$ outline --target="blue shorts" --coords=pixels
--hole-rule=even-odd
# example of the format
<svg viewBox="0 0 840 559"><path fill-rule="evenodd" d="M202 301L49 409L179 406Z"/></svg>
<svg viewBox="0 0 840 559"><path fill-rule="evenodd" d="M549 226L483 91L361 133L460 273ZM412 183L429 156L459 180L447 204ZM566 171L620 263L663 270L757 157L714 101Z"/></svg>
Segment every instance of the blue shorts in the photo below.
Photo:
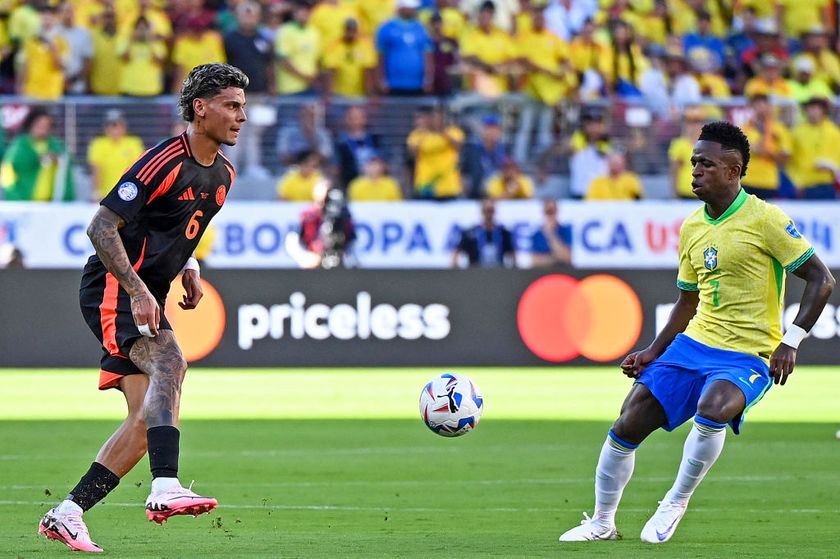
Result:
<svg viewBox="0 0 840 559"><path fill-rule="evenodd" d="M733 432L738 435L745 413L763 397L774 382L769 374L769 367L760 358L743 353L713 348L700 343L680 333L662 355L644 369L637 382L647 387L662 406L666 414L667 422L663 429L673 431L696 414L699 399L710 384L718 380L726 380L739 387L744 394L746 403L745 410L730 422Z"/></svg>

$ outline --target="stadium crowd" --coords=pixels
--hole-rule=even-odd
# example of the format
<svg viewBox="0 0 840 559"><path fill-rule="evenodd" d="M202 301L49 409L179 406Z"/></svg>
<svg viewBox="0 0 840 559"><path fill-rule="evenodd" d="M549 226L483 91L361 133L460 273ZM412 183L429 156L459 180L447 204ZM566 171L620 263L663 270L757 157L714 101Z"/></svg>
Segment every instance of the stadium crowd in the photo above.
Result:
<svg viewBox="0 0 840 559"><path fill-rule="evenodd" d="M840 131L831 118L832 98L840 89L840 62L834 42L837 5L833 0L296 0L109 0L19 1L0 2L0 91L28 103L69 102L78 96L120 96L140 105L145 99L178 92L182 77L197 64L223 60L241 68L250 76L249 97L269 107L286 102L300 103L293 119L281 119L274 135L253 118L233 155L243 167L241 176L276 182L276 197L287 200L311 200L315 183L328 176L354 200L485 198L503 199L541 196L550 177L569 174L568 195L575 198L632 200L646 197L641 175L668 175L670 196L691 198L688 160L700 123L725 116L742 123L749 136L755 156L743 184L760 197L835 198L840 156L835 148ZM37 107L3 138L2 195L5 200L65 200L79 197L72 168L83 167L90 179L90 199L97 199L144 148L144 142L130 133L127 118L117 111L102 111L102 134L88 143L86 153L69 153L53 131L54 115ZM396 97L416 114L399 142L386 141L368 125ZM253 158L265 143L272 144L274 161Z"/></svg>

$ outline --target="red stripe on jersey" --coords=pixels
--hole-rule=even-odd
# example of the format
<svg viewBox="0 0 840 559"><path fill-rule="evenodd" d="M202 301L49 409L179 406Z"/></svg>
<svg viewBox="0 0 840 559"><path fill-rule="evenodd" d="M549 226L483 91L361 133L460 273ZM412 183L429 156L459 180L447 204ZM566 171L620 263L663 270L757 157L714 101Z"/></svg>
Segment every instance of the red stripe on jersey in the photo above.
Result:
<svg viewBox="0 0 840 559"><path fill-rule="evenodd" d="M234 181L235 181L236 174L232 166L230 166L226 164L225 166L229 172L231 179L231 185L232 187Z"/></svg>
<svg viewBox="0 0 840 559"><path fill-rule="evenodd" d="M174 183L182 167L183 163L179 163L164 179L158 188L153 192L148 201L147 205L151 203L154 199L167 193Z"/></svg>
<svg viewBox="0 0 840 559"><path fill-rule="evenodd" d="M181 134L181 138L188 157L192 157L186 132L185 132Z"/></svg>
<svg viewBox="0 0 840 559"><path fill-rule="evenodd" d="M135 165L145 157L148 153L152 151L153 148L150 148L145 151L138 157L136 161L135 161L123 170L122 175L124 175Z"/></svg>
<svg viewBox="0 0 840 559"><path fill-rule="evenodd" d="M169 144L149 160L140 170L136 175L139 180L146 182L143 177L147 172L152 167L159 161L167 155L172 152L173 149L180 149L180 144L177 139ZM142 159L142 155L140 159Z"/></svg>
<svg viewBox="0 0 840 559"><path fill-rule="evenodd" d="M106 273L106 284L103 296L103 301L100 306L100 316L103 338L103 347L108 351L110 355L125 357L120 350L116 338L116 330L117 308L120 286L118 280L110 273ZM133 266L135 273L140 267L144 259L146 244L145 238L139 258Z"/></svg>
<svg viewBox="0 0 840 559"><path fill-rule="evenodd" d="M139 177L144 183L151 186L151 182L158 173L169 162L177 157L181 156L185 153L183 149L179 147L176 151L172 152L167 158L161 161L153 168L147 173L147 178L143 178Z"/></svg>

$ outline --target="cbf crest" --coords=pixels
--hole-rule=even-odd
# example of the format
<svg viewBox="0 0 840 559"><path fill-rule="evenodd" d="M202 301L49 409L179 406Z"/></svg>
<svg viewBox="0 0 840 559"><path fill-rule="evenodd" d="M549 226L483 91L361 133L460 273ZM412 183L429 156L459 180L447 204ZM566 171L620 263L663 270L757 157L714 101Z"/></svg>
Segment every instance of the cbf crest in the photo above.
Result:
<svg viewBox="0 0 840 559"><path fill-rule="evenodd" d="M709 246L704 252L704 267L710 271L714 271L718 264L718 249L713 246Z"/></svg>

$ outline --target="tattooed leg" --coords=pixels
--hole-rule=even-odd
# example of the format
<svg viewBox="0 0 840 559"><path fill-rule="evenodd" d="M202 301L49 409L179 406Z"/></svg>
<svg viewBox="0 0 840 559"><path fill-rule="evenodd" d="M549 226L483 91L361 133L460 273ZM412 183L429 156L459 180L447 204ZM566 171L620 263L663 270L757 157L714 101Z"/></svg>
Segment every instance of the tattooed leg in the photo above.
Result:
<svg viewBox="0 0 840 559"><path fill-rule="evenodd" d="M181 386L187 366L171 330L160 330L155 338L143 337L136 340L129 353L131 359L149 378L149 384L143 404L150 468L152 475L152 494L158 494L181 486L178 477L178 468L180 449L180 432L175 426L178 421Z"/></svg>
<svg viewBox="0 0 840 559"><path fill-rule="evenodd" d="M149 377L149 385L144 402L144 419L148 429L161 426L176 426L178 421L181 387L187 366L173 333L169 330L161 330L155 338L143 337L136 340L128 354L132 362Z"/></svg>

